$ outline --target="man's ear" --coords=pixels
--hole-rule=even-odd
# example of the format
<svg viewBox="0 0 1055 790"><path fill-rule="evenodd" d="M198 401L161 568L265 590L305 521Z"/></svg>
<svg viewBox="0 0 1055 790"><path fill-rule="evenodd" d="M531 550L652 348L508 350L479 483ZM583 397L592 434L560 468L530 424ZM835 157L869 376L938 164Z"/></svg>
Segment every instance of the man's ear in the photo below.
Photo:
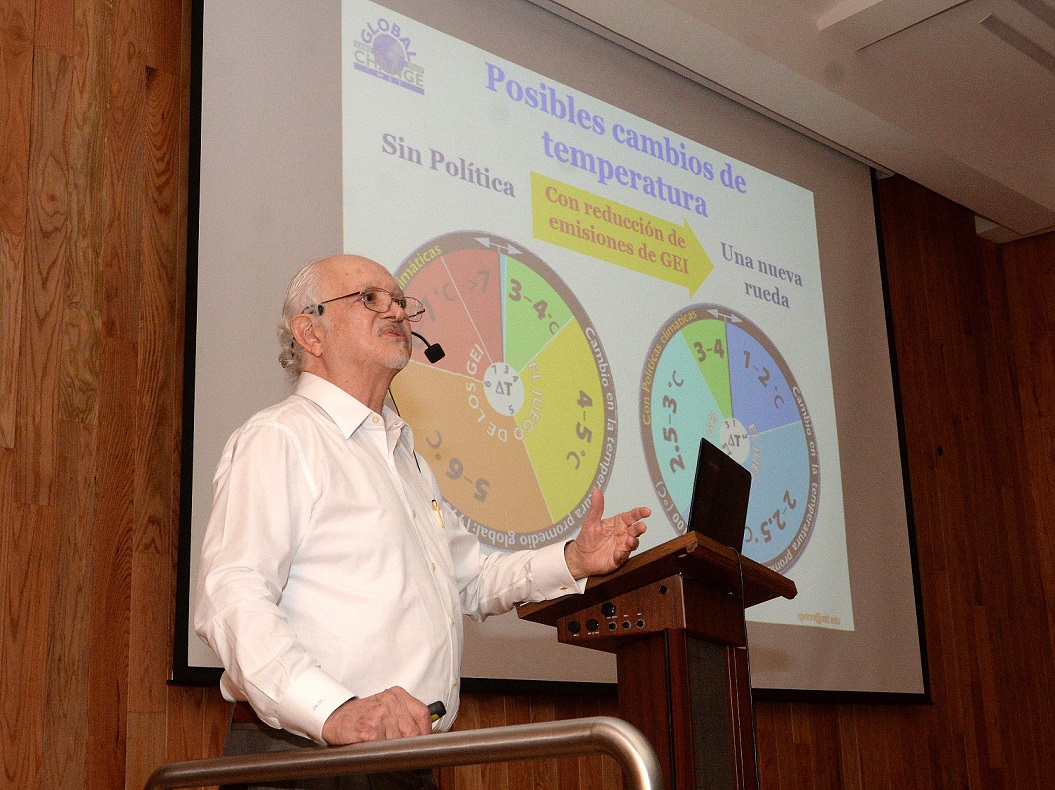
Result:
<svg viewBox="0 0 1055 790"><path fill-rule="evenodd" d="M312 356L319 357L322 353L322 339L318 331L315 316L303 313L293 317L290 322L291 331L297 342Z"/></svg>

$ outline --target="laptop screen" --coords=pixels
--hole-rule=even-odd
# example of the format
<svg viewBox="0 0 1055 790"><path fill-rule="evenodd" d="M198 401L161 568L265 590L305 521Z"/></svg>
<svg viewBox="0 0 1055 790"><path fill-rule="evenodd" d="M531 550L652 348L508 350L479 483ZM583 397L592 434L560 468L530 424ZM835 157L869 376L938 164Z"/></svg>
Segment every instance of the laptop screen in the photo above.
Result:
<svg viewBox="0 0 1055 790"><path fill-rule="evenodd" d="M752 476L751 472L705 438L701 440L689 515L687 522L689 530L699 533L737 551L742 551Z"/></svg>

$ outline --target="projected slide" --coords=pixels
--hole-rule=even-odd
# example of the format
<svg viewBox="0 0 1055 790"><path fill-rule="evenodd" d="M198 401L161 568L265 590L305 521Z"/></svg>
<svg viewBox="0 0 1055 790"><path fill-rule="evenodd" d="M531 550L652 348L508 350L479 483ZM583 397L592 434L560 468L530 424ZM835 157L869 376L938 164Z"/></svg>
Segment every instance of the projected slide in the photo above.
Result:
<svg viewBox="0 0 1055 790"><path fill-rule="evenodd" d="M752 608L749 617L767 622L847 630L854 629L838 444L813 192L743 161L366 0L345 0L342 9L343 248L378 259L395 273L402 289L427 305L419 333L446 348L447 358L430 366L417 340L411 364L394 380L392 394L446 497L490 552L530 548L570 539L580 530L592 487L604 490L608 512L645 504L655 511L643 546L657 546L683 531L699 438L712 440L754 473L745 542L747 555L796 580L799 597Z"/></svg>
<svg viewBox="0 0 1055 790"><path fill-rule="evenodd" d="M218 667L220 661L197 637L188 617L217 462L231 433L252 414L289 396L291 384L276 360L275 325L287 282L303 261L345 250L379 260L429 311L413 329L446 349L447 359L430 366L416 338L410 363L393 381L393 400L412 427L421 462L488 554L563 542L578 535L591 487L602 488L608 513L643 504L653 510L642 548L656 547L684 530L698 441L706 436L754 473L745 541L747 555L794 580L800 594L748 608L755 687L919 694L924 687L909 524L869 168L621 47L528 0L288 3L281 0L207 0L194 6L201 80L192 79L190 163L186 355L179 581L174 673ZM614 681L614 656L564 645L513 613L465 623L464 678ZM658 16L647 25L651 36L669 30Z"/></svg>
<svg viewBox="0 0 1055 790"><path fill-rule="evenodd" d="M404 417L415 429L418 451L431 464L450 503L485 544L496 549L534 548L567 538L582 523L593 487L606 487L616 449L617 409L607 358L595 330L577 299L549 266L518 243L486 232L453 233L434 239L413 252L395 275L401 288L422 300L427 312L418 328L425 337L443 336L445 356L435 367L417 356L392 385L394 397Z"/></svg>
<svg viewBox="0 0 1055 790"><path fill-rule="evenodd" d="M752 489L744 540L744 555L779 572L786 572L805 549L816 518L820 478L820 466L810 418L803 396L780 354L767 337L746 317L721 305L696 305L681 312L663 326L649 353L641 387L643 439L652 482L664 511L679 534L686 530L700 438L706 438L752 472Z"/></svg>

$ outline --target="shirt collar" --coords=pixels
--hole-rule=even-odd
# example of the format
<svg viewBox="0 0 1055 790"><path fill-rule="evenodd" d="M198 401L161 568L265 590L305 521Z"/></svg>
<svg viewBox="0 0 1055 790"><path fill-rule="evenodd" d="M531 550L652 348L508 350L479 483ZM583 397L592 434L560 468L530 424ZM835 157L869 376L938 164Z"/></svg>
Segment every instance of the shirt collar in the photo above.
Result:
<svg viewBox="0 0 1055 790"><path fill-rule="evenodd" d="M348 439L374 412L370 408L342 389L329 381L314 374L302 372L297 382L295 393L312 401L325 411L337 425L342 434ZM387 431L401 436L410 430L408 425L391 409L386 404L382 411Z"/></svg>

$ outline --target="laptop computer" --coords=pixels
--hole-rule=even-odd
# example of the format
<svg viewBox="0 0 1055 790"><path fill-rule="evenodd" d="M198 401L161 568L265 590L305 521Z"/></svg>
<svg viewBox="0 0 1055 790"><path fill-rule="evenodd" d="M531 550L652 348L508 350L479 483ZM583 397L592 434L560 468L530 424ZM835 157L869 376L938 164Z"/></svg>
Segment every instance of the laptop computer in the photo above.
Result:
<svg viewBox="0 0 1055 790"><path fill-rule="evenodd" d="M699 533L737 551L742 551L752 477L751 472L703 437L700 447L687 526L689 530Z"/></svg>

